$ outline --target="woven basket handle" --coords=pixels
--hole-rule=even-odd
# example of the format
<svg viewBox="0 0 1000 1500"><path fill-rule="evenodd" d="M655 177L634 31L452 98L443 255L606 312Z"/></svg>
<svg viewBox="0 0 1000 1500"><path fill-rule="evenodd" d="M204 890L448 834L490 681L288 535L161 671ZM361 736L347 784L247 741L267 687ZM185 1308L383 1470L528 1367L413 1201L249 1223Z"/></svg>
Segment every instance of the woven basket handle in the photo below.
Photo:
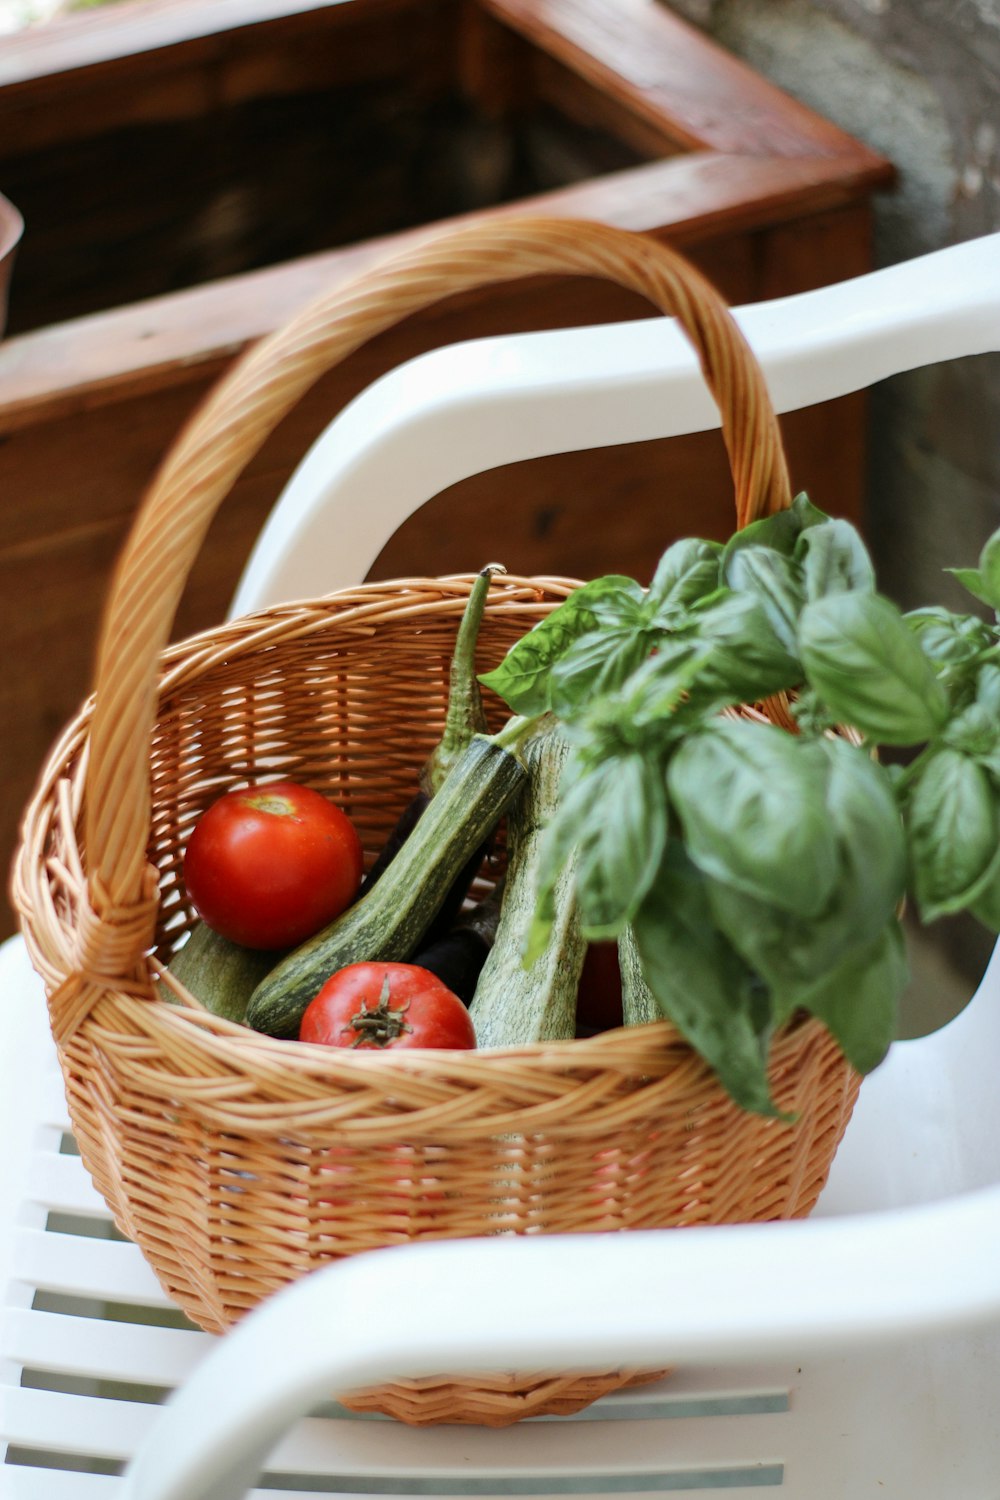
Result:
<svg viewBox="0 0 1000 1500"><path fill-rule="evenodd" d="M86 853L92 914L101 925L113 924L137 960L149 938L148 913L156 907L146 855L150 824L148 750L155 717L159 664L186 581L216 511L242 469L283 417L318 378L365 342L405 317L457 292L537 274L556 273L603 277L645 295L661 312L678 317L699 357L706 382L719 407L735 488L738 526L789 504L790 490L778 425L759 366L721 297L684 259L651 238L584 221L511 217L470 224L423 241L317 300L241 358L187 425L156 475L117 563L99 642L85 807Z"/></svg>

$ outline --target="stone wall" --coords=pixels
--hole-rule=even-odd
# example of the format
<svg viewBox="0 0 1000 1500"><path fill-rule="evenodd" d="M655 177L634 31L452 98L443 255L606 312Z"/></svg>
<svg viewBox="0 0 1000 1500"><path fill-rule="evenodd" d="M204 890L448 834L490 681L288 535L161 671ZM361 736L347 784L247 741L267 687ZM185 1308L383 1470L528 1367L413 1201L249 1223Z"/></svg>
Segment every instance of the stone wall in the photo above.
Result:
<svg viewBox="0 0 1000 1500"><path fill-rule="evenodd" d="M674 7L787 91L892 158L899 170L899 188L882 198L877 208L876 255L883 265L1000 228L1000 0L670 0ZM888 383L873 402L870 531L885 587L905 605L934 599L955 605L964 597L939 571L944 564L973 562L984 537L1000 523L1000 355L947 365Z"/></svg>
<svg viewBox="0 0 1000 1500"><path fill-rule="evenodd" d="M899 170L899 184L877 207L876 257L884 265L1000 229L1000 0L670 0L671 6L774 82L892 159ZM973 563L986 536L1000 524L1000 354L945 364L888 381L872 395L868 529L883 588L905 607L934 601L967 610L968 597L941 570L948 565ZM993 942L976 924L962 920L943 925L935 943L968 984L978 978Z"/></svg>

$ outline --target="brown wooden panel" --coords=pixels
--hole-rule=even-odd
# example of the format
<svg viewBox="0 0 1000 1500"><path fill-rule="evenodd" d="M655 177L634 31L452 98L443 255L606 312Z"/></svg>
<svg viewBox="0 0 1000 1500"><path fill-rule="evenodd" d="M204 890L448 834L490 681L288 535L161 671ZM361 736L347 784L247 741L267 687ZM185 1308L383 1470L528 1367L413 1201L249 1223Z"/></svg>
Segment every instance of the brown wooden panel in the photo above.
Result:
<svg viewBox="0 0 1000 1500"><path fill-rule="evenodd" d="M392 31L403 17L422 11L428 15L455 0L311 0L123 0L86 14L66 14L43 26L29 27L5 36L0 55L0 88L10 98L42 97L48 80L52 99L87 91L120 70L139 78L160 70L189 70L207 59L213 61L253 50L271 50L297 38L311 39L335 32L343 36L360 21L376 23L383 29L391 51ZM367 58L366 68L377 71L382 64L379 58Z"/></svg>
<svg viewBox="0 0 1000 1500"><path fill-rule="evenodd" d="M137 71L124 66L75 73L54 98L50 87L21 94L0 89L0 182L26 219L27 231L11 297L10 328L33 328L425 222L464 207L460 152L474 123L452 89L452 26L444 27L449 5L368 8L355 2L343 12L358 17L352 26L315 22L310 34L276 26L266 47L255 30L229 35L206 55L185 61L189 49L143 57Z"/></svg>
<svg viewBox="0 0 1000 1500"><path fill-rule="evenodd" d="M0 619L10 656L0 697L7 824L0 824L0 859L11 857L14 816L55 733L87 691L99 615L114 557L154 468L205 391L239 353L318 295L447 217L531 211L592 218L663 236L685 249L733 303L759 300L854 275L870 266L870 195L892 172L884 160L768 85L653 0L342 0L333 6L316 0L128 0L119 7L33 34L0 54L0 188L16 157L40 166L44 152L62 184L63 229L30 214L24 249L41 249L42 292L62 295L100 265L99 221L162 280L137 302L123 272L110 310L26 332L0 343L0 479L4 524L0 555ZM399 530L376 563L374 574L472 569L494 555L515 569L590 576L613 567L646 578L665 544L685 531L724 536L731 525L731 487L720 439L710 434L513 465L452 487ZM650 315L643 300L590 279L548 278L456 297L378 339L317 384L248 466L212 527L180 608L175 637L220 620L262 520L307 446L344 402L381 373L431 346L486 334ZM863 402L855 398L785 419L792 478L827 509L861 518ZM100 191L99 152L144 120L142 172L159 186L142 204ZM244 181L240 161L223 153L221 121L249 132L280 119L255 152L274 151L291 208ZM336 161L323 156L323 192L311 195L304 177L325 89L357 127ZM211 212L206 219L179 211L168 190L183 144ZM209 284L183 283L167 235L189 235ZM436 173L423 179L403 146L419 129ZM338 239L314 243L326 197L336 199ZM241 213L255 194L262 224L239 245ZM198 161L196 123L207 121L219 157ZM73 195L94 221L66 240ZM379 157L369 149L382 126L395 144ZM249 244L260 268L234 271Z"/></svg>
<svg viewBox="0 0 1000 1500"><path fill-rule="evenodd" d="M344 0L336 4L284 5L228 0L228 9L200 0L143 0L86 16L70 17L16 36L0 51L0 184L29 224L11 299L10 329L20 331L461 214L683 151L825 161L849 191L863 193L892 176L888 162L768 84L654 0L633 0L621 7L597 0Z"/></svg>
<svg viewBox="0 0 1000 1500"><path fill-rule="evenodd" d="M314 297L363 270L425 229L310 257L25 334L0 344L0 435L27 422L47 421L67 410L123 399L219 373L246 345L284 322ZM811 240L811 219L844 216L843 241L856 235L866 253L869 240L867 201L858 199L858 184L828 159L745 158L705 153L653 163L489 211L493 215L527 211L595 219L627 229L661 234L696 258L713 274L704 258L736 254L749 233L790 221L802 224L803 268L809 275L788 290L840 278L842 261L823 247L826 230ZM739 290L722 276L719 288L732 300ZM493 299L491 292L469 296L468 303ZM776 294L773 279L763 296Z"/></svg>

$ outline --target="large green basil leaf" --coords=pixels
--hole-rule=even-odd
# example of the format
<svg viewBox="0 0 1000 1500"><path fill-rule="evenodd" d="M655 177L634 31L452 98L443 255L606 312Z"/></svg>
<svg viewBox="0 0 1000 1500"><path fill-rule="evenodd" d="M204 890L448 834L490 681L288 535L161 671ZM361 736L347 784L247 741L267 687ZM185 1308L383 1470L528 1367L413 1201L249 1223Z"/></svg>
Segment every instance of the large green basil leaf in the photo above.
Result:
<svg viewBox="0 0 1000 1500"><path fill-rule="evenodd" d="M668 789L684 831L688 852L699 869L727 884L805 918L821 913L831 895L837 868L836 836L825 806L827 762L815 741L808 741L771 726L743 719L719 719L683 741L668 767Z"/></svg>
<svg viewBox="0 0 1000 1500"><path fill-rule="evenodd" d="M799 651L809 684L838 720L852 724L876 742L894 745L909 745L929 740L948 718L948 698L930 663L899 611L884 597L855 591L830 595L806 604L799 621Z"/></svg>
<svg viewBox="0 0 1000 1500"><path fill-rule="evenodd" d="M693 616L703 649L698 672L692 684L692 694L700 701L728 704L753 703L798 684L802 678L802 668L797 655L789 651L783 638L777 633L761 600L753 594L734 594L723 598L710 608Z"/></svg>
<svg viewBox="0 0 1000 1500"><path fill-rule="evenodd" d="M479 681L499 695L515 713L534 716L550 709L551 669L573 642L599 626L596 610L617 604L624 609L631 605L638 585L626 576L609 575L584 584L514 644L496 668L480 676Z"/></svg>
<svg viewBox="0 0 1000 1500"><path fill-rule="evenodd" d="M637 752L618 755L588 765L576 754L571 755L562 779L559 808L544 834L540 853L536 906L525 946L525 962L530 963L545 946L553 917L553 896L559 875L572 853L576 864L576 890L581 919L589 937L614 937L628 923L657 871L667 835L667 800L662 772L656 761Z"/></svg>
<svg viewBox="0 0 1000 1500"><path fill-rule="evenodd" d="M618 689L650 654L652 642L647 631L624 626L590 631L571 643L563 655L551 667L549 697L551 708L562 719L572 721L596 698Z"/></svg>
<svg viewBox="0 0 1000 1500"><path fill-rule="evenodd" d="M781 1024L796 1010L801 989L832 963L839 963L852 945L839 921L835 926L828 921L802 918L723 882L708 878L705 886L713 919L718 930L767 986L771 995L775 1024Z"/></svg>
<svg viewBox="0 0 1000 1500"><path fill-rule="evenodd" d="M896 911L904 898L907 872L906 834L889 772L864 751L842 739L824 738L818 744L830 767L826 790L826 807L837 836L840 871L830 911L839 915L861 943L875 936Z"/></svg>
<svg viewBox="0 0 1000 1500"><path fill-rule="evenodd" d="M709 897L717 923L738 950L772 987L777 1019L783 1019L802 1003L802 994L824 974L844 962L851 953L874 941L897 912L905 890L906 854L902 824L888 774L861 751L843 741L823 740L816 747L830 762L825 794L826 812L837 839L834 888L822 912L807 919L717 881L709 882Z"/></svg>
<svg viewBox="0 0 1000 1500"><path fill-rule="evenodd" d="M788 557L793 555L799 538L805 530L827 523L830 518L811 503L805 493L799 493L789 507L763 518L736 532L727 542L723 552L721 577L727 577L730 561L736 552L747 546L762 546L770 548Z"/></svg>
<svg viewBox="0 0 1000 1500"><path fill-rule="evenodd" d="M720 543L699 539L683 539L671 545L661 558L650 586L650 600L657 611L664 605L687 609L705 596L714 592L720 584L720 561L723 549Z"/></svg>
<svg viewBox="0 0 1000 1500"><path fill-rule="evenodd" d="M875 571L869 554L856 528L841 518L807 529L798 537L794 557L802 566L806 597L811 600L822 598L829 594L857 590L873 592L875 588Z"/></svg>
<svg viewBox="0 0 1000 1500"><path fill-rule="evenodd" d="M734 553L726 571L726 582L735 592L751 594L757 599L764 611L772 630L790 656L797 655L798 618L805 600L805 595L801 569L793 560L770 548L749 546Z"/></svg>
<svg viewBox="0 0 1000 1500"><path fill-rule="evenodd" d="M776 1115L767 1077L768 1026L762 1023L761 989L753 974L713 924L701 876L672 841L656 877L633 920L632 929L645 981L661 1010L712 1069L728 1093L743 1108L766 1115Z"/></svg>
<svg viewBox="0 0 1000 1500"><path fill-rule="evenodd" d="M915 895L923 919L928 922L971 905L989 876L1000 840L997 801L989 776L982 766L956 749L944 747L928 757L911 789L907 811L907 825Z"/></svg>
<svg viewBox="0 0 1000 1500"><path fill-rule="evenodd" d="M590 605L596 620L601 627L612 628L637 628L643 624L649 612L646 591L634 580L620 575L610 575L603 579L594 581L608 584L613 576L615 587L602 589L595 594Z"/></svg>
<svg viewBox="0 0 1000 1500"><path fill-rule="evenodd" d="M589 795L593 797L577 841L577 896L582 924L587 937L594 940L617 936L633 916L658 870L667 835L667 798L662 770L656 762L636 752L605 763L591 780Z"/></svg>
<svg viewBox="0 0 1000 1500"><path fill-rule="evenodd" d="M863 948L852 953L836 968L826 973L801 999L801 1004L824 1023L855 1070L862 1075L869 1073L883 1060L895 1034L899 999L909 980L904 938L899 923L893 919L877 938Z"/></svg>

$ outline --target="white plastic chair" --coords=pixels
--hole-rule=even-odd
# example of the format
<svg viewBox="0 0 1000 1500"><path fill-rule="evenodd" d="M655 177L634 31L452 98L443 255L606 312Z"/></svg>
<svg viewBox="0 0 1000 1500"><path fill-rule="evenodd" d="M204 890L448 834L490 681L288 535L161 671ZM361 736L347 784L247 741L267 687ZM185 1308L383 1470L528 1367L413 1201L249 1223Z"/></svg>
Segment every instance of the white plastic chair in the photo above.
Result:
<svg viewBox="0 0 1000 1500"><path fill-rule="evenodd" d="M2 1500L218 1500L243 1494L263 1466L270 1475L259 1495L608 1495L626 1492L724 1494L768 1487L790 1500L995 1500L1000 1491L1000 956L964 1012L931 1037L898 1043L864 1089L816 1214L807 1223L404 1246L328 1268L280 1294L221 1341L182 1325L135 1248L111 1235L107 1212L72 1152L42 997L18 939L0 948L0 1428ZM715 416L685 342L668 321L657 318L621 326L479 341L425 356L383 378L339 417L302 463L264 531L234 602L234 612L356 581L406 514L447 484L489 466L538 454L711 427ZM829 398L914 366L1000 347L1000 234L825 290L740 310L738 317L763 363L779 411ZM410 1429L330 1405L329 1393L394 1377L506 1367L599 1368L609 1359L678 1367L670 1380L610 1396L576 1418L537 1419L500 1432L471 1428ZM402 1294L385 1300L389 1274ZM182 1386L164 1411L157 1400Z"/></svg>

